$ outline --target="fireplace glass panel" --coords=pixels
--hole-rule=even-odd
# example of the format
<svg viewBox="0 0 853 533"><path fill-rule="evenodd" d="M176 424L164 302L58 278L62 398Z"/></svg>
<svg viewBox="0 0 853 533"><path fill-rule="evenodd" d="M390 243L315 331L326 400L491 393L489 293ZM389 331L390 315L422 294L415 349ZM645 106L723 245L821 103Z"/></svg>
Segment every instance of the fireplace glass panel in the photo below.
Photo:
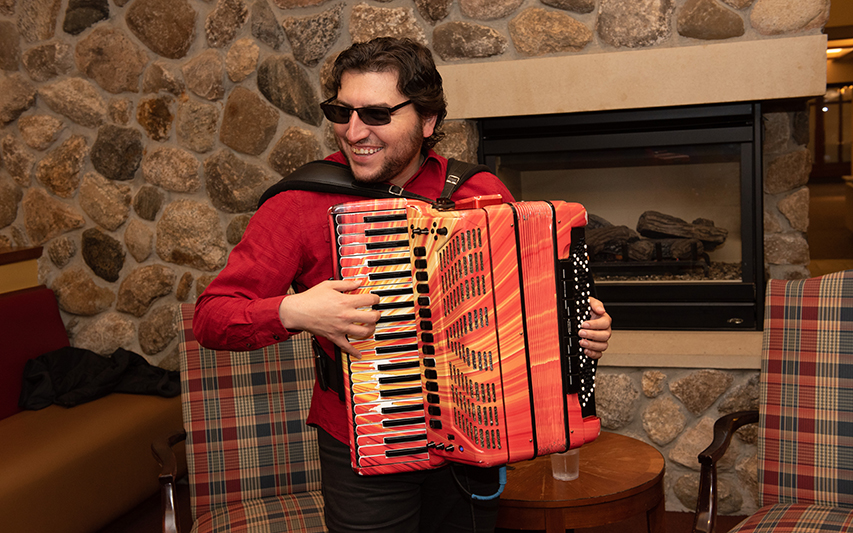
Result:
<svg viewBox="0 0 853 533"><path fill-rule="evenodd" d="M763 238L761 197L761 106L749 103L675 108L521 117L480 119L480 160L493 169L517 200L566 200L583 204L590 216L586 237L591 253L590 263L599 297L605 302L617 329L665 329L730 330L759 329L763 318Z"/></svg>

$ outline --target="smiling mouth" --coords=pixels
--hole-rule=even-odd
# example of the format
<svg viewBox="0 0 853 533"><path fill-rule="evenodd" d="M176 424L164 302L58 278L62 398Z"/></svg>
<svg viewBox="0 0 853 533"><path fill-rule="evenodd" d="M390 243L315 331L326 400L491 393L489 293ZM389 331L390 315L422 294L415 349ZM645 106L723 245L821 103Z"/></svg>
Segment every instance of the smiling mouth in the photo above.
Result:
<svg viewBox="0 0 853 533"><path fill-rule="evenodd" d="M371 155L381 151L382 148L365 148L351 147L351 151L356 155Z"/></svg>

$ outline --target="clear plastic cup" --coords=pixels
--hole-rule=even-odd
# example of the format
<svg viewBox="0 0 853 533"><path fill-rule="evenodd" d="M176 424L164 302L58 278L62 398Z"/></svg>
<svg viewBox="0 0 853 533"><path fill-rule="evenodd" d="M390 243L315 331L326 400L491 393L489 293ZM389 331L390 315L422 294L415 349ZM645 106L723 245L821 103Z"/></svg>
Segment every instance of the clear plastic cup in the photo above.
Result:
<svg viewBox="0 0 853 533"><path fill-rule="evenodd" d="M570 481L578 478L579 474L579 449L575 448L562 453L557 453L551 454L551 458L552 474L555 479L562 481Z"/></svg>

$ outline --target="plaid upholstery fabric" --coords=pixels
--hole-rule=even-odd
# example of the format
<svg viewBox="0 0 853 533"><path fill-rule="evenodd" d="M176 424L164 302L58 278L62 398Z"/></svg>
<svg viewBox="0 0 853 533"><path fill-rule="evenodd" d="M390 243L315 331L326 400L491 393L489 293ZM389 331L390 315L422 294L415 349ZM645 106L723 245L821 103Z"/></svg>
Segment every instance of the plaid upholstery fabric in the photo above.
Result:
<svg viewBox="0 0 853 533"><path fill-rule="evenodd" d="M187 432L187 456L193 515L196 522L192 531L251 531L256 532L297 531L324 532L319 456L314 429L305 425L314 381L313 354L309 335L303 334L279 344L248 352L214 351L200 346L192 334L193 305L182 303L181 360L182 394L184 425Z"/></svg>
<svg viewBox="0 0 853 533"><path fill-rule="evenodd" d="M841 533L853 531L853 509L838 507L832 507L804 504L778 504L764 507L733 529L729 533L821 533L826 532Z"/></svg>
<svg viewBox="0 0 853 533"><path fill-rule="evenodd" d="M806 280L771 280L767 289L762 363L759 432L759 491L763 507L731 532L766 532L801 533L853 531L853 271L844 271Z"/></svg>
<svg viewBox="0 0 853 533"><path fill-rule="evenodd" d="M773 280L768 285L761 379L761 411L759 427L759 478L762 506L777 503L799 503L853 507L853 271L844 271L806 280L787 281Z"/></svg>

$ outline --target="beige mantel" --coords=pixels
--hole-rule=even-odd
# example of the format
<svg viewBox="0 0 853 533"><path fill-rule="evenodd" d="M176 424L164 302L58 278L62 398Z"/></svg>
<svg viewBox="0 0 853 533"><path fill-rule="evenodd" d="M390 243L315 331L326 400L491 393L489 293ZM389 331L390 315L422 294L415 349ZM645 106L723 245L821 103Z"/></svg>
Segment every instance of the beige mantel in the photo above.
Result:
<svg viewBox="0 0 853 533"><path fill-rule="evenodd" d="M609 347L600 363L602 366L640 368L707 368L730 369L759 369L763 335L762 331L634 331L618 330L613 332Z"/></svg>
<svg viewBox="0 0 853 533"><path fill-rule="evenodd" d="M759 101L824 95L826 83L826 36L822 34L735 42L721 42L666 48L594 53L538 58L447 65L439 66L449 104L448 119L459 119L639 108L745 101Z"/></svg>

